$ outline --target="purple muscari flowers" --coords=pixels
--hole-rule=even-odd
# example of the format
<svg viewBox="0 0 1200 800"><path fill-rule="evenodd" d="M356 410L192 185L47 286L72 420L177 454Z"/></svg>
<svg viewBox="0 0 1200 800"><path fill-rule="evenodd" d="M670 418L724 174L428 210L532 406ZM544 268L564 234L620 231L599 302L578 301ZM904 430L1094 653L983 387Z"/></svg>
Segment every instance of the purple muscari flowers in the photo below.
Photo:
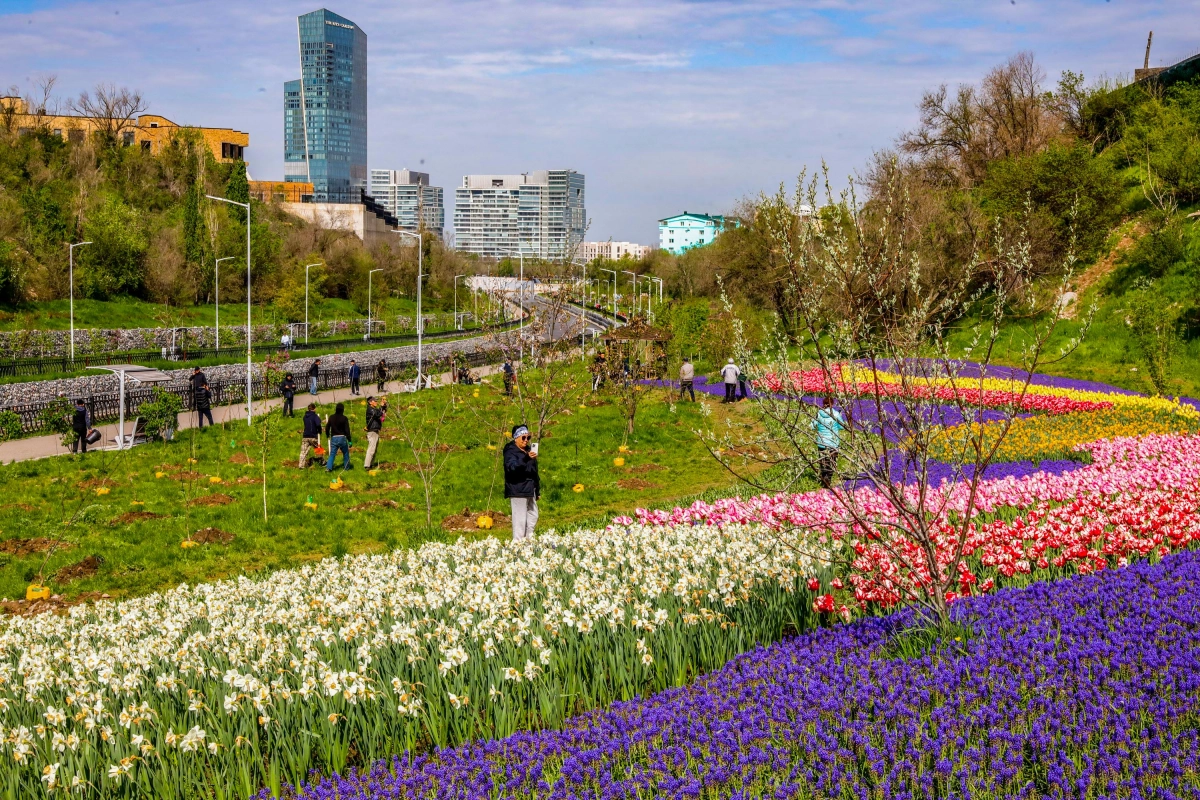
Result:
<svg viewBox="0 0 1200 800"><path fill-rule="evenodd" d="M957 602L952 616L976 632L954 650L902 660L882 652L893 635L914 623L911 610L823 629L739 657L693 684L575 718L561 730L521 733L499 741L475 742L427 755L398 757L357 773L314 780L296 794L326 800L393 798L631 798L644 797L767 798L987 798L1200 797L1200 554L1183 552L1154 565L1142 564Z"/></svg>

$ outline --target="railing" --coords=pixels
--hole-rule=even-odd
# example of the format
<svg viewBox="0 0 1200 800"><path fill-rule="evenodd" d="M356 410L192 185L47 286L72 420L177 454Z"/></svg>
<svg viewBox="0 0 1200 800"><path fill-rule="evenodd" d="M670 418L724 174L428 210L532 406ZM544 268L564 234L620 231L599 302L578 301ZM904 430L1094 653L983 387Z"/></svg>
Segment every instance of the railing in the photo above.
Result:
<svg viewBox="0 0 1200 800"><path fill-rule="evenodd" d="M113 392L88 396L83 399L90 410L93 423L110 422L119 419L120 393ZM21 417L23 431L27 434L40 432L46 429L42 411L53 404L51 400L30 403L13 405L0 409L17 413ZM244 379L209 382L213 406L241 403L245 401L246 383ZM349 385L349 366L319 370L318 389L332 389ZM454 354L455 363L474 367L503 361L503 354L498 350ZM137 416L140 405L152 399L154 390L139 388L125 392L125 419ZM255 400L281 395L279 383L268 385L266 377L259 375L251 379L251 387ZM194 411L194 395L190 382L165 386L168 391L181 397L185 411ZM388 365L391 380L395 380L409 371L415 379L416 358L390 361ZM378 361L361 363L361 382L368 385L374 382L374 375ZM441 371L451 365L452 356L442 356L435 358L425 358L425 365ZM307 389L307 375L298 375L297 380L298 396L302 396ZM426 375L432 370L425 369Z"/></svg>
<svg viewBox="0 0 1200 800"><path fill-rule="evenodd" d="M243 345L227 347L192 347L171 349L136 351L121 351L93 354L78 354L73 362L68 356L50 356L0 360L0 377L14 377L73 372L93 367L122 363L137 363L150 362L154 365L169 362L186 365L190 362L227 357L237 359L245 355L247 348ZM416 344L417 334L413 332L365 337L345 337L293 342L288 349L295 353L383 344ZM437 341L484 332L484 328L473 327L460 330L455 329L425 333L422 338L427 341ZM284 350L280 343L256 343L250 348L253 354L277 353ZM520 320L512 320L492 327L492 329L510 327Z"/></svg>

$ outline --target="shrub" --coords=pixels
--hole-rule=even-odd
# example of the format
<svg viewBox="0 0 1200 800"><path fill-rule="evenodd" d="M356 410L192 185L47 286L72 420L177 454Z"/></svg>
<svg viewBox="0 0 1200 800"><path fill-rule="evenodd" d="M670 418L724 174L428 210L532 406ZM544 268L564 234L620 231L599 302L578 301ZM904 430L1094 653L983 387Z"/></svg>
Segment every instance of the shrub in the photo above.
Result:
<svg viewBox="0 0 1200 800"><path fill-rule="evenodd" d="M21 418L17 413L7 409L0 411L0 442L13 440L19 438L23 432L23 426Z"/></svg>
<svg viewBox="0 0 1200 800"><path fill-rule="evenodd" d="M138 414L145 422L146 434L149 439L165 436L168 431L175 429L178 415L183 409L183 402L179 395L155 386L152 390L152 399L139 405Z"/></svg>

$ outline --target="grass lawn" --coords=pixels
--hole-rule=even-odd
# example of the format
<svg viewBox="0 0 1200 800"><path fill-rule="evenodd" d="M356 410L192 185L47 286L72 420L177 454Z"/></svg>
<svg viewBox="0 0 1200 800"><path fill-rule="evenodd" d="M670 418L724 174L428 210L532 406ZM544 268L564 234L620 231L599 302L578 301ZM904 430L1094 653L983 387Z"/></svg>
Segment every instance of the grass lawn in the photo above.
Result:
<svg viewBox="0 0 1200 800"><path fill-rule="evenodd" d="M95 328L106 329L162 327L166 321L179 326L209 326L214 324L215 307L211 305L171 307L134 298L104 301L76 298L75 305L75 329ZM70 326L70 308L68 299L26 303L19 306L0 306L0 331L25 330L67 330ZM315 323L335 319L357 319L366 316L351 300L332 298L313 298L310 307L310 322ZM382 318L404 314L415 314L416 304L412 298L390 297L377 304L376 311ZM235 325L245 320L245 303L222 301L222 325ZM252 318L254 324L271 324L283 321L271 306L253 305ZM428 298L423 305L424 313L438 313L451 310L438 307Z"/></svg>
<svg viewBox="0 0 1200 800"><path fill-rule="evenodd" d="M395 418L385 424L378 475L362 469L365 435L357 433L351 458L356 468L343 474L344 488L334 490L323 468L297 469L301 415L281 423L267 456L267 521L263 519L261 448L252 429L242 423L182 433L176 442L146 444L121 453L99 452L0 466L6 501L0 505L0 597L18 598L40 569L53 591L72 598L88 591L128 597L177 585L291 567L332 555L371 552L460 535L441 530L441 520L470 508L470 521L484 508L506 513L490 534L509 536L499 451L520 410L495 387L484 384L477 399L468 387L392 396L392 416L412 403L428 404L412 414L433 415L459 393L444 431L446 462L432 493L434 527L426 527L422 482L411 466L415 458L398 437ZM620 454L624 421L610 397L591 395L556 420L541 444L541 528L565 526L734 485L734 479L710 457L692 431L704 423L698 404L670 405L667 393L655 389L642 403L628 452ZM713 402L714 417L750 414L750 403L725 406ZM49 555L29 551L59 537L71 546ZM353 430L362 430L365 408L359 402L347 409ZM185 549L180 544L190 536L210 542ZM619 454L626 462L621 468L612 463Z"/></svg>

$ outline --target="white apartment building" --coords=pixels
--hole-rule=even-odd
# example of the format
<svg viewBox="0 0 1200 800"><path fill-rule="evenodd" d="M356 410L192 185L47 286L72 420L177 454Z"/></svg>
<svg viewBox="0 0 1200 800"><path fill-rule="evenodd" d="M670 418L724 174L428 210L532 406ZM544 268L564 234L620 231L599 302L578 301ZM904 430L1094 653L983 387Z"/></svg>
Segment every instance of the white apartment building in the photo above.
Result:
<svg viewBox="0 0 1200 800"><path fill-rule="evenodd" d="M514 175L467 175L455 193L454 230L456 250L490 258L516 257L522 253L527 257L555 260L573 255L582 241L586 227L585 176L573 170L542 170Z"/></svg>
<svg viewBox="0 0 1200 800"><path fill-rule="evenodd" d="M653 247L630 242L615 242L610 240L601 242L585 242L581 244L578 255L585 260L590 261L599 258L611 260L618 260L623 257L638 260L648 257L652 253Z"/></svg>
<svg viewBox="0 0 1200 800"><path fill-rule="evenodd" d="M397 170L371 169L369 187L371 197L396 218L400 229L417 232L419 219L424 227L441 237L445 224L443 188L429 185L430 174L405 169Z"/></svg>

